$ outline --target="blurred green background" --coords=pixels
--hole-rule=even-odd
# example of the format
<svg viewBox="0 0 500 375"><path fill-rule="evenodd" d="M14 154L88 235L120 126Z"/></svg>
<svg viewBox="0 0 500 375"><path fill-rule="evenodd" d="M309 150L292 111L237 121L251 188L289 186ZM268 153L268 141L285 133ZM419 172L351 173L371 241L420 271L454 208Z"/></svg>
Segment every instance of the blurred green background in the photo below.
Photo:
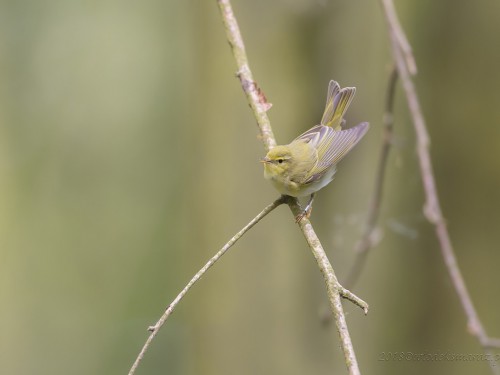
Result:
<svg viewBox="0 0 500 375"><path fill-rule="evenodd" d="M264 154L254 119L240 87L215 1L0 1L0 374L126 374L146 338L146 329L208 258L278 194L263 178L259 159ZM373 125L367 136L340 166L335 182L318 195L312 220L340 279L346 276L354 258L353 247L361 232L373 186L381 139L381 125L390 59L384 20L378 1L255 0L233 1L256 80L274 106L269 113L278 142L285 143L320 120L329 79L359 88L347 117L348 125L367 120ZM466 1L404 0L395 4L420 66L416 82L432 141L432 155L442 205L463 274L483 323L491 335L500 337L499 310L500 129L499 70L500 2L492 0ZM244 237L188 295L158 336L136 374L346 374L336 331L319 323L327 305L323 279L287 207L280 207ZM482 354L476 340L468 334L464 314L448 278L433 230L422 215L423 195L415 151L415 136L400 88L396 98L396 140L389 159L380 226L384 237L372 252L355 292L371 304L367 318L348 302L344 307L363 374L490 374L487 363L479 361L380 361L393 353Z"/></svg>

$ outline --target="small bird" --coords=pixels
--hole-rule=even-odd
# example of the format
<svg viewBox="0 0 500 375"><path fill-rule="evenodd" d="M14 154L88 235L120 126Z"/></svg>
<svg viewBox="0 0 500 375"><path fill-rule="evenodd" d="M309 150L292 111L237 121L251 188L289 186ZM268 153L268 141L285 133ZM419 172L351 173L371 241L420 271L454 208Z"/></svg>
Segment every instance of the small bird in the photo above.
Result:
<svg viewBox="0 0 500 375"><path fill-rule="evenodd" d="M320 123L299 136L289 144L277 146L270 150L261 161L264 166L264 177L272 182L274 186L281 194L296 197L310 196L308 203L301 214L296 217L297 223L304 217L309 217L311 212L315 193L331 182L336 171L336 165L360 140L368 132L369 125L366 121L350 129L343 129L345 122L343 117L353 98L356 91L356 87L346 87L341 89L337 81L331 80L329 84L325 110Z"/></svg>

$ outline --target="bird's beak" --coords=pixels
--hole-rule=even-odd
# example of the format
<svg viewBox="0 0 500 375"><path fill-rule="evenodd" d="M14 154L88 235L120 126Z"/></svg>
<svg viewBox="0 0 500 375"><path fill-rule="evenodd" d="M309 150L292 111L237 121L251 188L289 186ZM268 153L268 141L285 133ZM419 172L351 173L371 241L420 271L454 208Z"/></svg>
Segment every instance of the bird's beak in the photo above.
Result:
<svg viewBox="0 0 500 375"><path fill-rule="evenodd" d="M270 162L270 159L267 157L265 157L260 160L261 163L266 164Z"/></svg>

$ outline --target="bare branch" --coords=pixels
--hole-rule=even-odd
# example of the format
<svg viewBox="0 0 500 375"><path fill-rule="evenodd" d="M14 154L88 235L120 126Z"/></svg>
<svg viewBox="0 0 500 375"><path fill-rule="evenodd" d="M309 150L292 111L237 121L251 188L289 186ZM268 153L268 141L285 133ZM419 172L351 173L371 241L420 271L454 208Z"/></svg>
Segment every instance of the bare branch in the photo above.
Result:
<svg viewBox="0 0 500 375"><path fill-rule="evenodd" d="M242 237L242 236L268 214L286 201L281 197L266 207L253 219L243 228L230 239L196 274L192 278L184 288L167 308L164 313L155 325L149 327L148 329L151 333L135 361L128 374L129 375L133 375L148 349L151 343L161 328L168 318L173 312L175 308L195 283Z"/></svg>
<svg viewBox="0 0 500 375"><path fill-rule="evenodd" d="M426 201L424 207L424 216L434 225L446 267L468 320L469 331L476 337L483 348L488 353L491 347L500 347L500 340L489 337L486 332L480 320L460 271L443 214L439 202L429 149L429 137L416 90L411 77L411 73L405 61L404 54L397 35L402 34L402 30L394 27L394 23L388 21L388 29L394 61L397 67L402 83L417 136L417 149L418 157ZM380 0L388 19L390 14L397 20L393 5L391 0ZM489 361L492 372L499 375L500 371L495 362Z"/></svg>

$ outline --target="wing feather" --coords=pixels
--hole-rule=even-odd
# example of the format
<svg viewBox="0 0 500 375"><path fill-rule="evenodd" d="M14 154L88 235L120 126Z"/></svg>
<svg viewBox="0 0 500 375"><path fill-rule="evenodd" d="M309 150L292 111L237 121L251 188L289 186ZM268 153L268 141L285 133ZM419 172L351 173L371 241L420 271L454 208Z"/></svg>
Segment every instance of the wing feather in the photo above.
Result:
<svg viewBox="0 0 500 375"><path fill-rule="evenodd" d="M311 175L307 178L307 182L312 182L319 179L332 167L345 157L345 156L360 140L366 133L369 127L368 123L364 122L352 128L343 130L337 131L327 126L319 125L314 127L299 137L311 137L311 142L314 141L318 151L318 161ZM316 141L320 134L322 139Z"/></svg>
<svg viewBox="0 0 500 375"><path fill-rule="evenodd" d="M362 123L350 129L341 129L345 121L343 117L353 99L356 89L355 87L350 87L340 88L339 84L332 79L329 84L325 109L320 125L315 126L297 137L293 142L299 141L307 143L317 151L317 161L315 165L311 170L309 176L305 175L305 183L313 182L322 178L327 171L331 170L359 141L367 132L369 125L368 123Z"/></svg>

